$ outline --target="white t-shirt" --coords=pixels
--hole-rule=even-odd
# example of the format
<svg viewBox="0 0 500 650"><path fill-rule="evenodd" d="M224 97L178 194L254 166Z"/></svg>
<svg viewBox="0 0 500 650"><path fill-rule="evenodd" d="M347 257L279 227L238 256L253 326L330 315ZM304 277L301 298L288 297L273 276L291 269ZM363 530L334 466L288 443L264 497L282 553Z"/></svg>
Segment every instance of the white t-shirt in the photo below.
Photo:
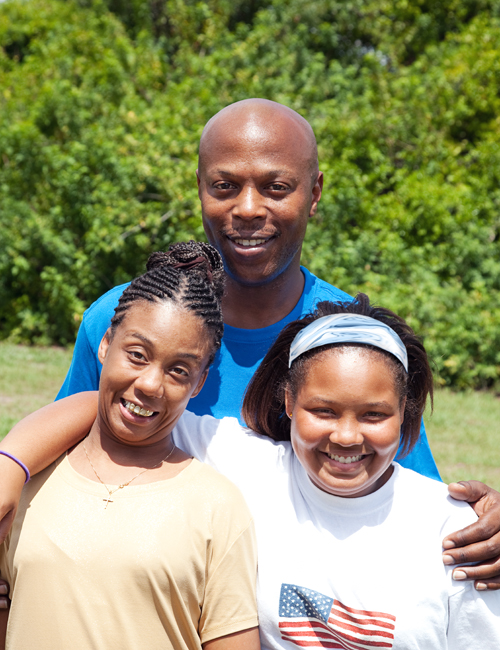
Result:
<svg viewBox="0 0 500 650"><path fill-rule="evenodd" d="M365 497L346 499L325 493L314 486L298 461L289 443L276 443L242 428L234 418L215 420L209 416L198 417L185 412L174 432L175 443L199 459L210 464L238 485L246 499L255 520L258 545L259 570L258 587L259 619L263 648L323 647L336 648L391 648L395 650L473 650L498 650L500 646L500 592L475 592L472 582L456 582L451 578L452 567L444 567L441 557L443 536L474 522L477 518L469 505L449 499L446 486L394 464L394 474L381 489Z"/></svg>

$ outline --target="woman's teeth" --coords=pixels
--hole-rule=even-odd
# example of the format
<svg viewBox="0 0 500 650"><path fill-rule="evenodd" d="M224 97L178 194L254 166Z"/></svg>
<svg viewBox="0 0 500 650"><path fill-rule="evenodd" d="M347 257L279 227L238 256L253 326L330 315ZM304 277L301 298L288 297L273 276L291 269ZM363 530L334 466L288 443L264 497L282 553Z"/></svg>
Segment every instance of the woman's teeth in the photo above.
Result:
<svg viewBox="0 0 500 650"><path fill-rule="evenodd" d="M238 245L245 246L255 246L263 244L266 242L266 239L236 239L234 240Z"/></svg>
<svg viewBox="0 0 500 650"><path fill-rule="evenodd" d="M336 455L334 454L327 454L329 458L338 462L345 464L349 464L351 463L360 461L362 459L363 455L353 456L348 457Z"/></svg>
<svg viewBox="0 0 500 650"><path fill-rule="evenodd" d="M124 400L124 404L125 406L129 411L142 416L147 417L148 417L154 414L154 411L150 411L136 405L135 404L128 401Z"/></svg>

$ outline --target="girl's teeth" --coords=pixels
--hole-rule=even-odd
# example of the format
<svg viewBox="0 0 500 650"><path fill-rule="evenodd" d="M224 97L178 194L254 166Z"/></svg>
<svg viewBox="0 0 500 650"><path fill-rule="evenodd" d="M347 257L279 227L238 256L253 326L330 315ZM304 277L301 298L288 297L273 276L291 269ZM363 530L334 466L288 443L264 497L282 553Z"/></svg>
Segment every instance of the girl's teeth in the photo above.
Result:
<svg viewBox="0 0 500 650"><path fill-rule="evenodd" d="M332 454L328 454L329 457L334 460L341 463L345 464L349 464L355 462L356 462L362 459L362 455L355 456L349 457L340 456Z"/></svg>
<svg viewBox="0 0 500 650"><path fill-rule="evenodd" d="M124 401L125 407L131 412L146 417L153 415L154 411L150 411L145 409L125 400Z"/></svg>

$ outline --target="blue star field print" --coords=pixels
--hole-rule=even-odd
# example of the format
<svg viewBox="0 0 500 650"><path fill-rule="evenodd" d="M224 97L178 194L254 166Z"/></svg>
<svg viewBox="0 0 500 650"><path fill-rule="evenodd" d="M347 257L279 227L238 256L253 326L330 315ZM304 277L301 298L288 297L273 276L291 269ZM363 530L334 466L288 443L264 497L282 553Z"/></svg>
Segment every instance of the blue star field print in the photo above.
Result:
<svg viewBox="0 0 500 650"><path fill-rule="evenodd" d="M333 648L345 650L372 650L376 648L389 649L393 646L396 617L390 614L380 612L354 609L346 606L334 598L300 586L288 584L282 584L279 603L280 629L282 639L300 647L314 647Z"/></svg>

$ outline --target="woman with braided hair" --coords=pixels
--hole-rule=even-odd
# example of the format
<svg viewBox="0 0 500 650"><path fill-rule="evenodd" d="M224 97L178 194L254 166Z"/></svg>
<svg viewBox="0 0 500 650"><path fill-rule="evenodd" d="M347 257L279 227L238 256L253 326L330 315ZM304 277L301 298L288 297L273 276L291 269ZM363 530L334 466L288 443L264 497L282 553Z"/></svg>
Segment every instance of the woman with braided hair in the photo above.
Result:
<svg viewBox="0 0 500 650"><path fill-rule="evenodd" d="M26 485L10 535L0 549L1 575L11 581L12 601L7 634L7 649L130 650L259 650L255 596L256 561L253 522L241 494L230 481L175 446L170 434L190 398L201 390L223 332L220 300L223 290L223 266L218 252L207 244L192 243L172 245L168 252L151 255L145 274L133 281L123 294L98 353L103 366L97 416L86 438Z"/></svg>

